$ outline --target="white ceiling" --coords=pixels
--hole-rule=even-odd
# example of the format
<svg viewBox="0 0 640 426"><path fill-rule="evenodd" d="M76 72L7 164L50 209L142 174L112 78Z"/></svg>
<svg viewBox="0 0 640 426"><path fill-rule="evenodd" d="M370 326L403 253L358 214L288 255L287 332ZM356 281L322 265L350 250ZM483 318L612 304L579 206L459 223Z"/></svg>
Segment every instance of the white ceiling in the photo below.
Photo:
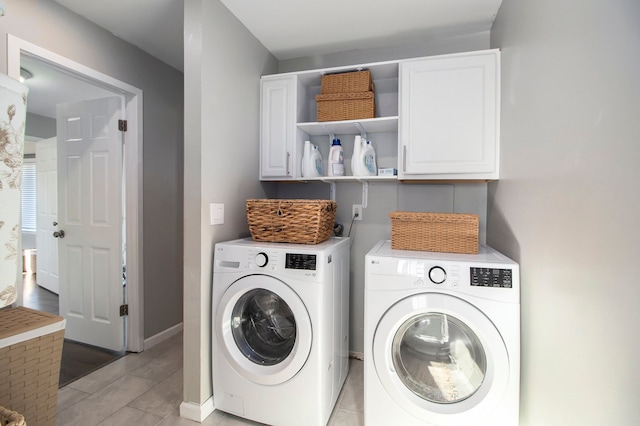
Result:
<svg viewBox="0 0 640 426"><path fill-rule="evenodd" d="M375 47L415 44L436 38L475 33L489 30L503 0L326 0L318 1L296 0L220 0L274 56L281 60ZM53 0L61 5L93 22L177 69L183 71L183 0ZM57 97L55 91L49 92L43 74L47 69L39 69L36 63L30 70L35 76L30 82L29 111L51 117ZM55 85L60 93L87 93L87 87L73 89L63 88L62 81L55 75Z"/></svg>
<svg viewBox="0 0 640 426"><path fill-rule="evenodd" d="M444 36L467 34L490 30L502 0L334 0L311 1L290 0L220 0L279 60L376 47L398 45L418 42Z"/></svg>
<svg viewBox="0 0 640 426"><path fill-rule="evenodd" d="M503 0L328 0L316 1L294 0L220 0L254 35L275 56L281 60L375 47L414 43L439 37L474 33L489 30ZM183 71L183 0L54 0L60 4L178 69Z"/></svg>
<svg viewBox="0 0 640 426"><path fill-rule="evenodd" d="M51 118L56 118L56 104L74 102L105 97L114 95L109 92L56 68L44 61L23 55L20 60L21 67L29 71L34 76L26 81L29 91L27 106L28 112Z"/></svg>

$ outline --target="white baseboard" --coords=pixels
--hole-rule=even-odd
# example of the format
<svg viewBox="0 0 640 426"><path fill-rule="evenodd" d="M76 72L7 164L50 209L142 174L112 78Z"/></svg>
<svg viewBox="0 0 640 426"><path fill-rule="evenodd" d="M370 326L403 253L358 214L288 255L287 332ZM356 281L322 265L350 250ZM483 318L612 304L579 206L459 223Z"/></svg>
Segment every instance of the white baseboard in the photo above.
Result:
<svg viewBox="0 0 640 426"><path fill-rule="evenodd" d="M183 328L183 323L180 323L163 331L149 338L144 340L144 350L147 350L172 337L182 332Z"/></svg>
<svg viewBox="0 0 640 426"><path fill-rule="evenodd" d="M208 399L202 404L200 404L183 401L180 406L180 417L184 418L201 423L212 413L215 409L213 402L213 396Z"/></svg>

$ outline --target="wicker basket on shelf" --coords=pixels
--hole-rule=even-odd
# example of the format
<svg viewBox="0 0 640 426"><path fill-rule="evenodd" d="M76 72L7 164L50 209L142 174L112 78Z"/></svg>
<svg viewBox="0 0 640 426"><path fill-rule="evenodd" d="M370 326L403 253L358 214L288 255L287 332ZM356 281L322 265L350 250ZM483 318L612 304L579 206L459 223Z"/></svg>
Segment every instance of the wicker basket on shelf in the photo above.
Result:
<svg viewBox="0 0 640 426"><path fill-rule="evenodd" d="M255 241L297 243L302 244L317 244L326 240L332 235L337 207L336 201L326 200L282 199L247 199L246 204L247 220L252 237Z"/></svg>
<svg viewBox="0 0 640 426"><path fill-rule="evenodd" d="M374 84L369 70L356 70L342 73L326 74L321 77L321 93L316 95L317 109L317 122L363 119L375 118Z"/></svg>
<svg viewBox="0 0 640 426"><path fill-rule="evenodd" d="M393 249L472 254L478 254L479 216L471 214L457 214L410 212L401 212L397 211L390 214L392 225L391 240Z"/></svg>
<svg viewBox="0 0 640 426"><path fill-rule="evenodd" d="M375 106L374 93L370 91L368 92L340 93L334 94L316 95L317 109L317 122L362 119L375 118Z"/></svg>
<svg viewBox="0 0 640 426"><path fill-rule="evenodd" d="M373 83L371 74L369 70L358 70L356 71L344 72L340 73L326 74L321 77L321 95L331 94L343 93L364 92L373 91L374 84Z"/></svg>

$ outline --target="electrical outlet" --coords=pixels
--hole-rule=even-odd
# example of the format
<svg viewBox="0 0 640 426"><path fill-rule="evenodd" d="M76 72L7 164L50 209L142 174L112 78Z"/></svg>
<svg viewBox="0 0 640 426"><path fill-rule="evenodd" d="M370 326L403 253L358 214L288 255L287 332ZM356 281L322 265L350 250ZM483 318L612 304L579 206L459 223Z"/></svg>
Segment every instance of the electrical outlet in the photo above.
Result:
<svg viewBox="0 0 640 426"><path fill-rule="evenodd" d="M359 221L357 220L362 220L363 213L363 209L361 204L354 204L352 207L352 218L356 218L354 220ZM355 217L357 213L357 215L359 216Z"/></svg>

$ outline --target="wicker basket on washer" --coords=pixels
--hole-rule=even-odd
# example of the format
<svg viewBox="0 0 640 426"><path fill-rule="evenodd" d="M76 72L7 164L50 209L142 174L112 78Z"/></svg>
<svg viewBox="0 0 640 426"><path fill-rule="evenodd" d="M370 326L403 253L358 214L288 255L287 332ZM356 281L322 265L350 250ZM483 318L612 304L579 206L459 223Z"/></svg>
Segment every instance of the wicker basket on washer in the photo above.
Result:
<svg viewBox="0 0 640 426"><path fill-rule="evenodd" d="M256 241L307 244L317 244L326 240L332 235L337 207L336 201L326 200L282 199L248 199L246 203L247 219L252 238Z"/></svg>
<svg viewBox="0 0 640 426"><path fill-rule="evenodd" d="M478 254L478 239L479 219L478 215L468 214L457 214L410 212L403 212L397 211L390 213L392 225L391 240L393 249L472 254Z"/></svg>

